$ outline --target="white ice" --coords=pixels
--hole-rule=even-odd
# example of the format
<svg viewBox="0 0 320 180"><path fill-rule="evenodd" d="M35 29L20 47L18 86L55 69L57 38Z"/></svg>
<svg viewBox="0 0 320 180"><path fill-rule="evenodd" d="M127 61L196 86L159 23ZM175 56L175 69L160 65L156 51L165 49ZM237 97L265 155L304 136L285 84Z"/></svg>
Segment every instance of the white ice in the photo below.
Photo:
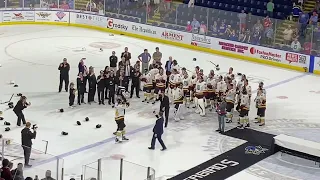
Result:
<svg viewBox="0 0 320 180"><path fill-rule="evenodd" d="M25 25L19 26L0 26L0 65L0 100L7 101L12 94L23 93L33 105L24 111L27 120L39 125L38 136L33 147L43 152L45 148L45 140L49 142L48 152L64 159L65 174L72 176L81 174L82 166L103 157L120 156L128 161L154 168L159 179L176 175L235 147L244 142L239 140L220 135L214 131L217 127L217 119L210 114L205 118L201 119L196 116L191 116L185 120L178 122L171 121L164 135L164 141L169 149L162 153L158 144L154 152L147 149L150 144L152 133L152 127L155 121L152 111L158 109L158 104L152 106L143 104L137 99L132 100L132 106L128 111L126 118L127 130L130 141L122 144L114 144L112 132L116 129L113 117L114 112L109 106L89 105L83 105L74 109L68 109L68 93L58 93L59 73L57 69L60 62L66 57L71 65L70 77L71 81L75 81L77 71L77 64L82 57L87 57L86 64L95 67L96 73L109 64L109 57L112 51L116 51L118 56L126 46L132 54L132 64L136 61L139 54L146 48L152 53L157 46L163 54L163 64L170 55L179 62L180 66L193 70L194 66L199 65L207 75L213 67L209 60L219 64L221 68L220 72L226 72L230 66L237 72L245 73L249 78L252 89L256 89L259 81L263 81L266 87L271 86L267 91L267 118L265 127L252 126L254 128L277 134L282 133L320 142L319 120L320 90L319 77L312 75L241 61L171 46L144 41L119 35L111 36L107 33L70 27ZM283 179L314 179L319 176L319 171L312 161L302 163L295 158L281 157L277 154L229 178L230 180L247 179L258 180L273 177ZM1 125L1 133L7 138L11 138L14 143L20 143L20 128L15 127L16 117L11 110L5 110L6 105L2 105L5 120L11 122L11 131L4 132L5 125ZM118 164L113 160L104 160L103 178L110 179L116 179L113 171L118 171ZM123 173L132 180L142 179L145 169L128 164ZM119 47L107 49L102 52L95 48L90 47L89 43L102 42L113 43ZM52 161L35 167L28 172L36 172L43 177L45 169L56 167ZM254 103L252 103L251 120L255 117ZM12 79L19 87L15 88L8 84ZM60 136L61 131L69 131L69 136ZM60 108L65 108L65 113L59 113L55 111ZM95 129L95 124L102 124L102 129ZM90 122L82 122L85 117L90 117ZM76 126L76 121L81 121L83 126ZM237 124L231 124L226 127L230 129ZM50 155L44 155L43 159L49 159ZM13 102L19 100L15 95ZM192 61L193 57L197 58L196 62ZM284 95L287 99L279 99ZM84 47L87 51L80 51Z"/></svg>

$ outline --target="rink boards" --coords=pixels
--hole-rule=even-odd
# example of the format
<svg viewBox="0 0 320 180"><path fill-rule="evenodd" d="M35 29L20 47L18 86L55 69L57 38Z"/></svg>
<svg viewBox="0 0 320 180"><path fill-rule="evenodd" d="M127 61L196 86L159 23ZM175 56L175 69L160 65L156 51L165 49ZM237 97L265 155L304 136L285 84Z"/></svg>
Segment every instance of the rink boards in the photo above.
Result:
<svg viewBox="0 0 320 180"><path fill-rule="evenodd" d="M11 10L0 11L0 19L1 25L26 24L44 24L73 26L94 29L117 34L121 34L141 39L163 43L186 48L201 51L253 62L305 72L320 74L320 58L312 56L269 48L243 43L210 37L203 35L189 33L138 23L121 20L89 13L85 13L78 11L69 11L69 12L57 10L19 10L15 9Z"/></svg>

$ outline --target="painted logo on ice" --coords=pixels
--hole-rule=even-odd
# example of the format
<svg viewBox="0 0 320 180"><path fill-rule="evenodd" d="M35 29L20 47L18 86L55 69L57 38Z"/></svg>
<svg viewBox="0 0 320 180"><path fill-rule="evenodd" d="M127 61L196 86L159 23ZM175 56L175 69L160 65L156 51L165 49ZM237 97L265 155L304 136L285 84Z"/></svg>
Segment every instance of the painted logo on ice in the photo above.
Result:
<svg viewBox="0 0 320 180"><path fill-rule="evenodd" d="M258 155L263 154L267 151L269 150L266 148L264 148L260 146L247 146L245 149L245 154L247 154Z"/></svg>

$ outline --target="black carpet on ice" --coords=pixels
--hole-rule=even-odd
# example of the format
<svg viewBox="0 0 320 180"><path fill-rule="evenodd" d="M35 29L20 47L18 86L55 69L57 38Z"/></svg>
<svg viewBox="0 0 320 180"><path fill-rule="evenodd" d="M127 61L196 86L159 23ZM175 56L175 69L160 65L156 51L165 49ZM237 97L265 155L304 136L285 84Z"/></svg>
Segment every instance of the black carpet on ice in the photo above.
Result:
<svg viewBox="0 0 320 180"><path fill-rule="evenodd" d="M263 132L257 131L250 129L239 129L235 128L225 133L225 135L244 140L249 141L212 159L205 162L178 175L174 177L168 180L220 180L226 179L231 176L249 167L273 154L273 146L274 142L273 138L275 135L268 134Z"/></svg>

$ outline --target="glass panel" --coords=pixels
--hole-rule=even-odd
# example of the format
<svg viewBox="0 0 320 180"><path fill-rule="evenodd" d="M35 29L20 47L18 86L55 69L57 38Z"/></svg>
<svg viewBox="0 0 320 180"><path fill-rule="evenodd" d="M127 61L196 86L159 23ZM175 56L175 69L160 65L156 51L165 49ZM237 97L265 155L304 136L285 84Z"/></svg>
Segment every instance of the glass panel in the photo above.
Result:
<svg viewBox="0 0 320 180"><path fill-rule="evenodd" d="M23 6L23 0L6 0L6 4L7 8L22 8ZM0 2L0 6L2 6L2 2Z"/></svg>
<svg viewBox="0 0 320 180"><path fill-rule="evenodd" d="M4 1L0 0L0 9L5 8L5 5L7 0L2 0Z"/></svg>
<svg viewBox="0 0 320 180"><path fill-rule="evenodd" d="M86 11L87 4L91 3L90 2L90 0L89 1L87 0L74 0L74 5L76 10Z"/></svg>
<svg viewBox="0 0 320 180"><path fill-rule="evenodd" d="M151 10L147 8L151 8L150 4L150 0L125 0L123 1L121 0L120 3L118 14L118 18L121 19L128 21L135 22L146 23L147 21L147 11L150 12Z"/></svg>
<svg viewBox="0 0 320 180"><path fill-rule="evenodd" d="M102 179L113 179L117 180L120 179L120 161L121 163L120 159L110 158L102 158L101 161L101 173Z"/></svg>
<svg viewBox="0 0 320 180"><path fill-rule="evenodd" d="M14 164L13 165L15 168L19 163L23 164L23 165L27 163L33 166L30 168L25 169L25 172L28 172L28 176L33 177L37 175L40 177L44 177L47 170L51 170L51 176L56 179L60 179L62 175L63 161L63 159L59 159L58 157L48 154L48 153L24 146L23 146L8 139L3 139L1 142L1 155L6 159L7 159ZM30 158L29 162L26 162L25 157L25 155L30 153Z"/></svg>
<svg viewBox="0 0 320 180"><path fill-rule="evenodd" d="M98 163L97 161L92 163L91 163L83 166L83 176L84 180L92 180L90 179L94 178L98 179Z"/></svg>

